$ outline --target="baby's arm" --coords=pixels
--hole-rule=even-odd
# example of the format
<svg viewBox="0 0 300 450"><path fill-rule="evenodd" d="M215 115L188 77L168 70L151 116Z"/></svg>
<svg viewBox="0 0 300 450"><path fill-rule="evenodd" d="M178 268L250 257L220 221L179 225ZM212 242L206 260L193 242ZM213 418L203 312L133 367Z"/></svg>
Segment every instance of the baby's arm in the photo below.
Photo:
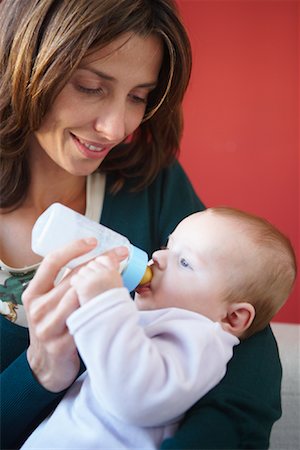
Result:
<svg viewBox="0 0 300 450"><path fill-rule="evenodd" d="M129 254L126 248L121 247L104 255L101 255L79 269L77 273L71 277L70 283L77 293L78 299L81 306L97 296L110 289L121 287L123 286L122 278L118 271L120 262Z"/></svg>
<svg viewBox="0 0 300 450"><path fill-rule="evenodd" d="M146 311L142 313L143 320L129 294L125 288L112 289L93 299L71 315L67 322L69 328L87 368L93 393L101 405L125 423L141 426L157 426L175 419L184 412L219 381L224 376L226 364L232 355L232 348L238 341L235 337L226 333L216 324L194 313L182 310L166 309L158 311Z"/></svg>

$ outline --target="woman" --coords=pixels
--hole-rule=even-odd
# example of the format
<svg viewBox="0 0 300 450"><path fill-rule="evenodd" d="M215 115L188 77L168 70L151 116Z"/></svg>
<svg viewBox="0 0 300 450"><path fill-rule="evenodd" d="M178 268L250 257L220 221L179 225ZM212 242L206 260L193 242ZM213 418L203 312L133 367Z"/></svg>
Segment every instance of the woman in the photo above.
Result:
<svg viewBox="0 0 300 450"><path fill-rule="evenodd" d="M126 235L131 242L151 253L166 242L168 234L184 216L204 208L175 158L182 132L181 103L188 83L191 66L190 44L172 0L89 0L3 0L0 23L1 86L0 90L1 142L1 271L2 381L2 448L17 448L34 428L52 409L79 374L79 360L74 343L65 327L65 319L77 306L75 299L59 303L68 286L68 279L54 287L55 276L68 260L89 250L91 243L78 242L66 253L42 261L31 250L31 229L37 217L53 202L58 201ZM176 434L161 445L166 448L267 448L271 426L280 415L280 386L281 370L276 344L268 328L239 346L222 382L189 411ZM26 301L26 316L20 296L40 264L40 268Z"/></svg>

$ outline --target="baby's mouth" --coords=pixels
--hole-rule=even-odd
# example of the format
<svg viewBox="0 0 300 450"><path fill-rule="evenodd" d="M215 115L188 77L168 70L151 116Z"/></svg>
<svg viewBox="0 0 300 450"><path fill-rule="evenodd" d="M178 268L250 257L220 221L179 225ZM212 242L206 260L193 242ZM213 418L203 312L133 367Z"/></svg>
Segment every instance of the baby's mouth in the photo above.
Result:
<svg viewBox="0 0 300 450"><path fill-rule="evenodd" d="M140 285L135 289L135 292L141 296L147 292L149 292L151 289L151 283L146 283L148 284Z"/></svg>

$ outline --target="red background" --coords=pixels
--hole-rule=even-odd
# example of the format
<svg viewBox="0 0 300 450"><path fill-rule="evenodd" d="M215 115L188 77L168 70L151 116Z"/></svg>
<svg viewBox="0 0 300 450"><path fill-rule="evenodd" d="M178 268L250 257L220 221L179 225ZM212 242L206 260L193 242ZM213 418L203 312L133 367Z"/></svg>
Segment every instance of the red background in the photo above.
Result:
<svg viewBox="0 0 300 450"><path fill-rule="evenodd" d="M201 199L209 206L225 204L264 216L286 234L291 240L295 248L300 266L299 235L299 73L299 41L300 5L298 1L286 0L219 0L178 0L180 11L192 42L194 67L191 82L184 104L185 126L180 159ZM273 319L279 322L300 323L299 275L298 281L287 303Z"/></svg>

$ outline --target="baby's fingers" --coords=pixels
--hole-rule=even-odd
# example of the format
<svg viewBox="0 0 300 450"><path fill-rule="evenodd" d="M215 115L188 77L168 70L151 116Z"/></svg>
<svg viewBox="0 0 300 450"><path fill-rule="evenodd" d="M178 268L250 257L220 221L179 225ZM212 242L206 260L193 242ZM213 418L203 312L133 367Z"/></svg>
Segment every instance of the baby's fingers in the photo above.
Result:
<svg viewBox="0 0 300 450"><path fill-rule="evenodd" d="M127 247L117 247L113 249L112 249L97 257L92 262L98 263L101 264L108 269L112 270L113 269L118 270L119 268L120 263L129 256L129 252Z"/></svg>

